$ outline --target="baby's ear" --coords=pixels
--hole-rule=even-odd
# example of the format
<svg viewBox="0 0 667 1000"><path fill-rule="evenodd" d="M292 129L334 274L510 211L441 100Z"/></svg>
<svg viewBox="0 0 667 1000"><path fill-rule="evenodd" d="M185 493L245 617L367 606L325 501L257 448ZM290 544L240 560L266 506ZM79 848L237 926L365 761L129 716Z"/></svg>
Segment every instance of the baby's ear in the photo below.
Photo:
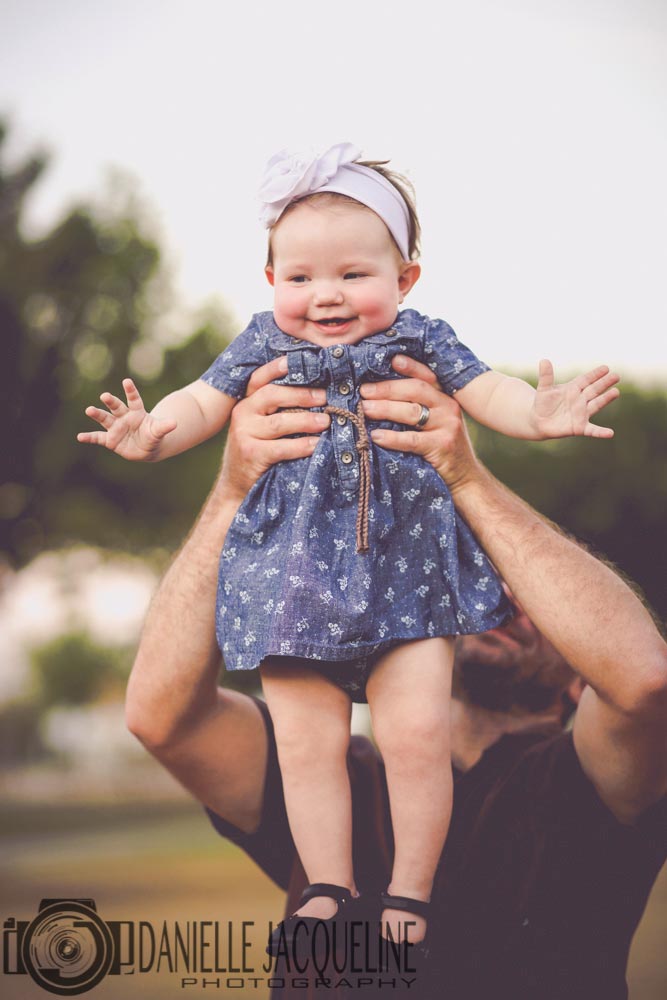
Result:
<svg viewBox="0 0 667 1000"><path fill-rule="evenodd" d="M271 286L274 286L275 276L271 265L267 265L265 268L265 274L268 281Z"/></svg>
<svg viewBox="0 0 667 1000"><path fill-rule="evenodd" d="M421 267L419 263L414 260L409 262L404 262L399 273L398 284L400 296L400 303L404 298L409 292L419 278L421 273Z"/></svg>

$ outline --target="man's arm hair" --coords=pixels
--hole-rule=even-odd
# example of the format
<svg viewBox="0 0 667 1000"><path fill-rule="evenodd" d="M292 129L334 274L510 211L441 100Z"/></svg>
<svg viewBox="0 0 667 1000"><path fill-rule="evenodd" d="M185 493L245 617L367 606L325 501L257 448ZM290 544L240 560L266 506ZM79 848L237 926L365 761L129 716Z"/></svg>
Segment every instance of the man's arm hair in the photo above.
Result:
<svg viewBox="0 0 667 1000"><path fill-rule="evenodd" d="M587 684L578 709L574 729L575 746L582 766L605 803L622 822L633 822L645 808L667 793L667 646L650 614L634 591L620 575L567 536L499 482L475 459L457 404L437 389L434 374L414 360L401 356L392 363L408 378L362 388L368 417L415 424L409 409L416 403L430 407L430 416L424 431L374 431L372 437L380 446L421 454L437 469L450 488L455 504L528 617Z"/></svg>
<svg viewBox="0 0 667 1000"><path fill-rule="evenodd" d="M268 384L286 371L286 359L281 358L254 372L248 387L249 396L233 409L221 473L194 527L161 582L147 615L128 688L126 706L127 726L158 759L196 798L234 826L249 833L256 829L261 815L268 746L265 725L256 702L243 694L217 687L221 662L215 639L215 601L220 553L230 524L248 489L271 464L286 459L305 457L313 453L318 437L324 417L306 409L326 402L325 391ZM299 407L299 412L277 412L288 407Z"/></svg>

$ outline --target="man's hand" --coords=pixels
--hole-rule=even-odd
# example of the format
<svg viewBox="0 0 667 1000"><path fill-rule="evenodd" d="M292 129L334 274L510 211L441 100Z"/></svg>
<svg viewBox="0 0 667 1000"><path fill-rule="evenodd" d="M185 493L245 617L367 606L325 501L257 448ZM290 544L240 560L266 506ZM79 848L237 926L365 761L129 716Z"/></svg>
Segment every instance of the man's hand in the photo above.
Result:
<svg viewBox="0 0 667 1000"><path fill-rule="evenodd" d="M328 414L309 411L311 407L324 406L326 402L326 390L274 385L272 380L282 377L287 371L287 360L282 356L254 371L249 383L246 397L235 406L231 417L229 431L220 475L215 489L224 493L229 499L241 503L251 486L275 463L307 457L312 454L318 442L318 435L331 423ZM303 408L302 412L278 412L292 407ZM307 435L296 438L284 437L293 434Z"/></svg>
<svg viewBox="0 0 667 1000"><path fill-rule="evenodd" d="M372 420L385 420L415 426L422 412L421 405L427 406L430 412L423 429L401 431L378 429L371 431L373 442L384 448L419 454L435 468L445 481L453 494L481 473L481 468L472 449L459 405L439 388L435 374L426 366L406 356L397 355L391 365L406 378L376 383L367 383L361 387L365 415Z"/></svg>

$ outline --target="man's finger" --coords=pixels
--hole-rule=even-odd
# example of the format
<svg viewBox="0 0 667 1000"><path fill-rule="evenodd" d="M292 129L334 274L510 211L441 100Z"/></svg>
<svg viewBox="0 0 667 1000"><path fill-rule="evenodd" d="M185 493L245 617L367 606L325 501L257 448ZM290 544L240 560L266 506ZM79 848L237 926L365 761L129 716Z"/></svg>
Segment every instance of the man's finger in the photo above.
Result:
<svg viewBox="0 0 667 1000"><path fill-rule="evenodd" d="M286 356L281 356L256 369L251 376L246 391L246 396L250 396L259 389L277 379L282 377L288 373L288 364Z"/></svg>
<svg viewBox="0 0 667 1000"><path fill-rule="evenodd" d="M253 436L262 439L271 440L292 434L319 434L330 425L330 418L328 414L320 413L309 410L303 410L299 412L279 412L255 418L249 429Z"/></svg>
<svg viewBox="0 0 667 1000"><path fill-rule="evenodd" d="M377 383L365 383L359 388L363 399L386 399L420 403L433 407L439 404L445 405L448 398L453 406L457 405L440 390L431 385L427 384L421 379L410 379L390 380Z"/></svg>
<svg viewBox="0 0 667 1000"><path fill-rule="evenodd" d="M281 439L271 442L270 446L260 447L255 455L267 468L274 463L308 457L313 453L319 441L319 437L303 437L291 439Z"/></svg>
<svg viewBox="0 0 667 1000"><path fill-rule="evenodd" d="M322 389L311 389L303 387L277 386L271 383L264 386L238 405L235 411L241 408L248 408L253 412L267 415L281 409L285 409L294 407L307 408L326 405L326 391Z"/></svg>
<svg viewBox="0 0 667 1000"><path fill-rule="evenodd" d="M374 442L381 447L393 450L410 452L419 454L423 454L427 449L427 443L424 435L418 431L399 431L383 429L375 429L371 431L371 437Z"/></svg>
<svg viewBox="0 0 667 1000"><path fill-rule="evenodd" d="M432 384L437 385L437 377L433 371L426 365L406 355L401 354L396 356L392 359L392 367L398 372L409 377L422 380Z"/></svg>
<svg viewBox="0 0 667 1000"><path fill-rule="evenodd" d="M422 404L415 402L403 402L378 399L379 400L362 400L363 412L369 420L387 420L414 428L422 415ZM433 410L426 423L429 427L433 425L435 419Z"/></svg>

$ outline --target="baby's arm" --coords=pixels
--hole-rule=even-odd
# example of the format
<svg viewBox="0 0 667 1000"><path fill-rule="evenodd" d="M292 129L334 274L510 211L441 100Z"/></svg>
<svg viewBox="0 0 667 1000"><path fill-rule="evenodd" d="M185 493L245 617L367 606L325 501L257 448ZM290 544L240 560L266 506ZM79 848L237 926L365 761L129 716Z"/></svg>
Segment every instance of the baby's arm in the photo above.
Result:
<svg viewBox="0 0 667 1000"><path fill-rule="evenodd" d="M209 438L224 427L237 400L200 380L170 394L160 401L151 413L146 412L141 396L130 378L123 380L127 403L110 393L103 393L100 398L108 409L89 406L85 413L99 423L104 430L77 434L79 442L101 445L132 461L159 461L187 450Z"/></svg>
<svg viewBox="0 0 667 1000"><path fill-rule="evenodd" d="M580 435L609 438L613 436L613 429L590 423L590 418L620 395L615 385L620 379L605 366L601 366L560 385L555 385L553 367L549 361L544 360L540 362L538 386L535 390L524 380L488 370L474 378L456 392L456 400L467 413L479 422L495 430L512 437L536 440Z"/></svg>

